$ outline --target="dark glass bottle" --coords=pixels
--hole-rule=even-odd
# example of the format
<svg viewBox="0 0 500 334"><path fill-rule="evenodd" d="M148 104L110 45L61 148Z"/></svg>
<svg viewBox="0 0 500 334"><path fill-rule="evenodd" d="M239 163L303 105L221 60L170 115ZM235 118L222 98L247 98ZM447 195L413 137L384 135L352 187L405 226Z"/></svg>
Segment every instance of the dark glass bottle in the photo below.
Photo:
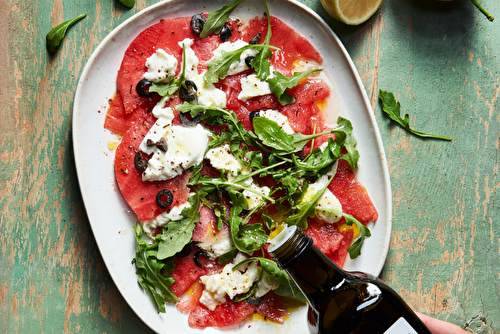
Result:
<svg viewBox="0 0 500 334"><path fill-rule="evenodd" d="M313 243L312 239L299 228L295 226L287 228L276 237L269 248L269 252L281 269L285 270L296 283L309 302L308 322L312 333L327 334L432 334L397 293L384 283L373 276L361 273L349 273L341 269L319 250Z"/></svg>

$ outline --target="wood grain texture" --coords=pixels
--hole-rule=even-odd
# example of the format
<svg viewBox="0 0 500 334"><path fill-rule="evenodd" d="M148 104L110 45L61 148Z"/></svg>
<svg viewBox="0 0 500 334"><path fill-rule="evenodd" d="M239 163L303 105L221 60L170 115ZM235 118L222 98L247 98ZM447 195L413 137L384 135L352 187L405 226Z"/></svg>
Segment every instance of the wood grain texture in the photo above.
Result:
<svg viewBox="0 0 500 334"><path fill-rule="evenodd" d="M499 96L500 90L500 4L493 0L482 0L483 5L498 18L491 24L467 0L439 4L432 1L385 1L380 10L366 23L358 27L347 27L329 18L317 0L301 0L324 18L338 34L354 61L371 100L387 153L394 201L391 248L382 277L417 310L458 324L475 333L500 333L500 179L498 175L500 136ZM125 303L108 274L95 243L82 202L74 167L71 137L71 118L74 92L84 65L100 41L115 27L135 13L157 1L141 0L130 11L114 0L81 1L71 0L2 0L0 6L0 38L0 77L4 83L0 88L0 272L0 333L146 333L150 332ZM423 140L409 135L383 115L377 101L378 88L393 91L410 117L410 125L422 131L451 136L454 141ZM59 50L52 56L45 50L45 35L53 26L82 13L89 15L70 29Z"/></svg>

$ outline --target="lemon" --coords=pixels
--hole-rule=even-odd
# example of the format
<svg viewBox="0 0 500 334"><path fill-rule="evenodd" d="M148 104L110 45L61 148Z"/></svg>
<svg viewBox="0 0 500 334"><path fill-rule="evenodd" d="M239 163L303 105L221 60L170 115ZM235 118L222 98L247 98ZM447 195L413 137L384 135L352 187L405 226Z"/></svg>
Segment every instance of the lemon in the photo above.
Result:
<svg viewBox="0 0 500 334"><path fill-rule="evenodd" d="M382 3L382 0L320 0L325 10L335 19L349 25L359 25L367 20L375 13Z"/></svg>

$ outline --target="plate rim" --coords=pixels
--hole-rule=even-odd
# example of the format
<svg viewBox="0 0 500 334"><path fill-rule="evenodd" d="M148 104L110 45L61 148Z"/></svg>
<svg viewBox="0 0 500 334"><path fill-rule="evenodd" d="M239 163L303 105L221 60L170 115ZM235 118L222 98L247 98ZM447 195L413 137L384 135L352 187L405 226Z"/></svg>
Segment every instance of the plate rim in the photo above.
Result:
<svg viewBox="0 0 500 334"><path fill-rule="evenodd" d="M166 0L152 5L136 13L114 28L98 45L89 58L80 76L74 97L72 117L72 138L75 166L79 188L95 241L111 278L123 297L134 312L147 326L156 331L151 325L141 314L123 292L108 262L107 255L102 252L101 237L97 235L96 223L89 213L87 196L82 185L81 170L82 163L78 145L78 139L81 135L78 127L79 117L76 110L80 103L82 88L94 64L100 55L104 46L110 42L132 23L139 21L154 11L177 4L187 3L189 0ZM387 258L392 227L392 195L389 170L382 139L377 122L363 83L353 61L339 38L331 28L319 15L306 5L295 0L268 0L269 3L287 2L304 12L320 25L322 29L327 30L335 41L342 54L343 59L347 62L349 71L362 95L363 106L369 119L380 155L380 162L382 169L382 186L386 191L386 197L383 201L387 217L386 228L382 241L388 246L383 249L375 271L370 273L376 276L380 275ZM133 33L135 39L142 29ZM271 15L280 17L276 12ZM163 13L155 16L160 17ZM222 1L211 1L217 3Z"/></svg>

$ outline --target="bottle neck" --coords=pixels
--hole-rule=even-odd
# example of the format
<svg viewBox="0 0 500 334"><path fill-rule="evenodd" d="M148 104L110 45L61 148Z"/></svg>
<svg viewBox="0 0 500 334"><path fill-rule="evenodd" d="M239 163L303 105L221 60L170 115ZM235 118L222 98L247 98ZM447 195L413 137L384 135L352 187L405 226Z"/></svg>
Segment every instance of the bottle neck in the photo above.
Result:
<svg viewBox="0 0 500 334"><path fill-rule="evenodd" d="M313 307L318 306L324 299L325 293L331 294L349 275L334 263L313 244L313 240L299 228L294 226L288 228L283 231L284 235L278 243L270 246L269 251L274 260L281 269L286 271L295 282Z"/></svg>

